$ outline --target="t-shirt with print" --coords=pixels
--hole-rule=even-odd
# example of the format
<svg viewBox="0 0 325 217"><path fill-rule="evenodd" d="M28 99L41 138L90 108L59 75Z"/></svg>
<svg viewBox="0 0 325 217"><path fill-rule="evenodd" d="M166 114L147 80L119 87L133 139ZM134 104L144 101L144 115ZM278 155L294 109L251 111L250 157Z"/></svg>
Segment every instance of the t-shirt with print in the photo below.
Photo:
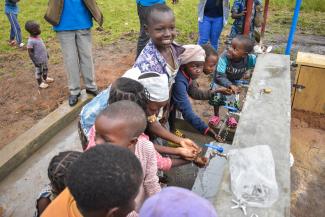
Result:
<svg viewBox="0 0 325 217"><path fill-rule="evenodd" d="M38 64L47 63L48 61L48 54L45 45L40 37L29 37L27 45L28 50L29 49L33 49L33 54L36 62L34 63Z"/></svg>
<svg viewBox="0 0 325 217"><path fill-rule="evenodd" d="M214 78L214 82L221 85L225 87L228 87L233 84L234 80L241 80L247 70L252 68L255 66L256 62L256 55L252 54L249 54L239 60L232 60L228 58L225 51L220 57L218 63L215 73Z"/></svg>

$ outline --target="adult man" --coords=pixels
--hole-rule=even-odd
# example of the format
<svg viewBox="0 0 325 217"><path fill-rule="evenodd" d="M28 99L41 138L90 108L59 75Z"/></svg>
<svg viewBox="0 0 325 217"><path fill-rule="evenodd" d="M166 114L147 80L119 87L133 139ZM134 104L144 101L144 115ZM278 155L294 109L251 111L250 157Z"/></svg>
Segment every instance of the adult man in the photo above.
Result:
<svg viewBox="0 0 325 217"><path fill-rule="evenodd" d="M92 55L91 28L93 25L92 18L94 18L101 27L103 23L103 16L97 5L95 0L49 0L48 8L44 18L51 24L56 32L61 45L66 69L68 76L68 81L70 93L69 100L69 105L73 106L78 102L78 98L80 95L80 72L81 72L87 93L96 96L98 93L97 87L95 83L94 72L94 68Z"/></svg>

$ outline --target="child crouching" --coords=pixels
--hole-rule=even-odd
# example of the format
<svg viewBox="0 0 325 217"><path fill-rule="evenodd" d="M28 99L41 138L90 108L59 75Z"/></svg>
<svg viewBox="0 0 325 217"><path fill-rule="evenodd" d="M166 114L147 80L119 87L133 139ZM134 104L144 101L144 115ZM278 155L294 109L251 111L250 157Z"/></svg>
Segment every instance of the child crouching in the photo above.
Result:
<svg viewBox="0 0 325 217"><path fill-rule="evenodd" d="M39 88L44 89L48 87L48 83L52 83L55 79L48 77L48 54L44 43L40 36L41 32L40 25L34 21L27 21L25 25L25 27L26 31L30 33L30 36L28 40L27 47L28 52L30 57L32 61L35 66L35 76L38 83Z"/></svg>
<svg viewBox="0 0 325 217"><path fill-rule="evenodd" d="M233 94L239 94L240 88L236 85L236 81L245 78L247 70L255 67L256 59L256 55L250 53L253 51L254 43L249 37L241 35L237 35L232 41L231 47L230 47L220 56L216 70L214 74L213 80L210 86L214 89L220 86L222 86L230 89ZM219 99L215 99L211 104L214 106L214 110L215 116L211 118L214 122L213 125L217 125L220 120L219 115L219 108L224 102L224 97L221 95ZM227 121L230 125L235 127L237 125L237 121L233 117L229 117L231 118Z"/></svg>

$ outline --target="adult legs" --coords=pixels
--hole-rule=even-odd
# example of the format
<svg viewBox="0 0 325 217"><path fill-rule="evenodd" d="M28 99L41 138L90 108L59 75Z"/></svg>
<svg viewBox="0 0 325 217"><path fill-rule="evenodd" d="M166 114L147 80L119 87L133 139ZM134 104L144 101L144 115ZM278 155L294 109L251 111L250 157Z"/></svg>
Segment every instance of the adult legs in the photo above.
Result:
<svg viewBox="0 0 325 217"><path fill-rule="evenodd" d="M63 53L65 67L68 77L68 83L69 87L70 95L78 95L80 92L80 76L79 71L80 69L79 64L79 60L76 42L76 31L59 31L61 32L57 32L57 36L59 39L61 45L61 49Z"/></svg>
<svg viewBox="0 0 325 217"><path fill-rule="evenodd" d="M221 34L223 27L223 17L222 17L213 18L213 19L211 27L210 36L210 40L211 46L217 50L218 50L219 40L219 38Z"/></svg>
<svg viewBox="0 0 325 217"><path fill-rule="evenodd" d="M11 27L10 36L10 40L14 40L15 37L17 42L19 45L22 41L21 31L20 26L18 22L18 18L17 14L10 13L6 13L7 16L9 20Z"/></svg>
<svg viewBox="0 0 325 217"><path fill-rule="evenodd" d="M146 14L148 13L149 7L146 7L139 4L137 4L137 10L140 23L140 30L137 45L137 51L136 58L137 58L150 39L148 35L146 34L144 26L146 23Z"/></svg>
<svg viewBox="0 0 325 217"><path fill-rule="evenodd" d="M96 91L97 87L95 83L94 67L92 53L92 42L91 31L89 30L79 30L77 31L76 32L76 42L78 55L79 59L80 71L81 71L86 89L90 91Z"/></svg>
<svg viewBox="0 0 325 217"><path fill-rule="evenodd" d="M203 17L203 21L199 22L199 35L198 44L201 45L208 43L208 42L210 38L211 25L210 18L205 16Z"/></svg>

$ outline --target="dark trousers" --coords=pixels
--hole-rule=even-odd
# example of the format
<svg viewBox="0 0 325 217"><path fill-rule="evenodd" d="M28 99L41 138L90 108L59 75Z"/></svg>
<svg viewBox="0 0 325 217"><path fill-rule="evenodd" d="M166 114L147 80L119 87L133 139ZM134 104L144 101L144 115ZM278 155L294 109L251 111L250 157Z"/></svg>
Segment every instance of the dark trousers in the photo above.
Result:
<svg viewBox="0 0 325 217"><path fill-rule="evenodd" d="M150 6L149 7L143 6L139 4L137 4L137 10L140 23L140 30L137 45L137 51L136 58L138 57L141 52L148 42L150 38L149 39L149 35L146 34L144 26L146 23L146 14L148 13Z"/></svg>

